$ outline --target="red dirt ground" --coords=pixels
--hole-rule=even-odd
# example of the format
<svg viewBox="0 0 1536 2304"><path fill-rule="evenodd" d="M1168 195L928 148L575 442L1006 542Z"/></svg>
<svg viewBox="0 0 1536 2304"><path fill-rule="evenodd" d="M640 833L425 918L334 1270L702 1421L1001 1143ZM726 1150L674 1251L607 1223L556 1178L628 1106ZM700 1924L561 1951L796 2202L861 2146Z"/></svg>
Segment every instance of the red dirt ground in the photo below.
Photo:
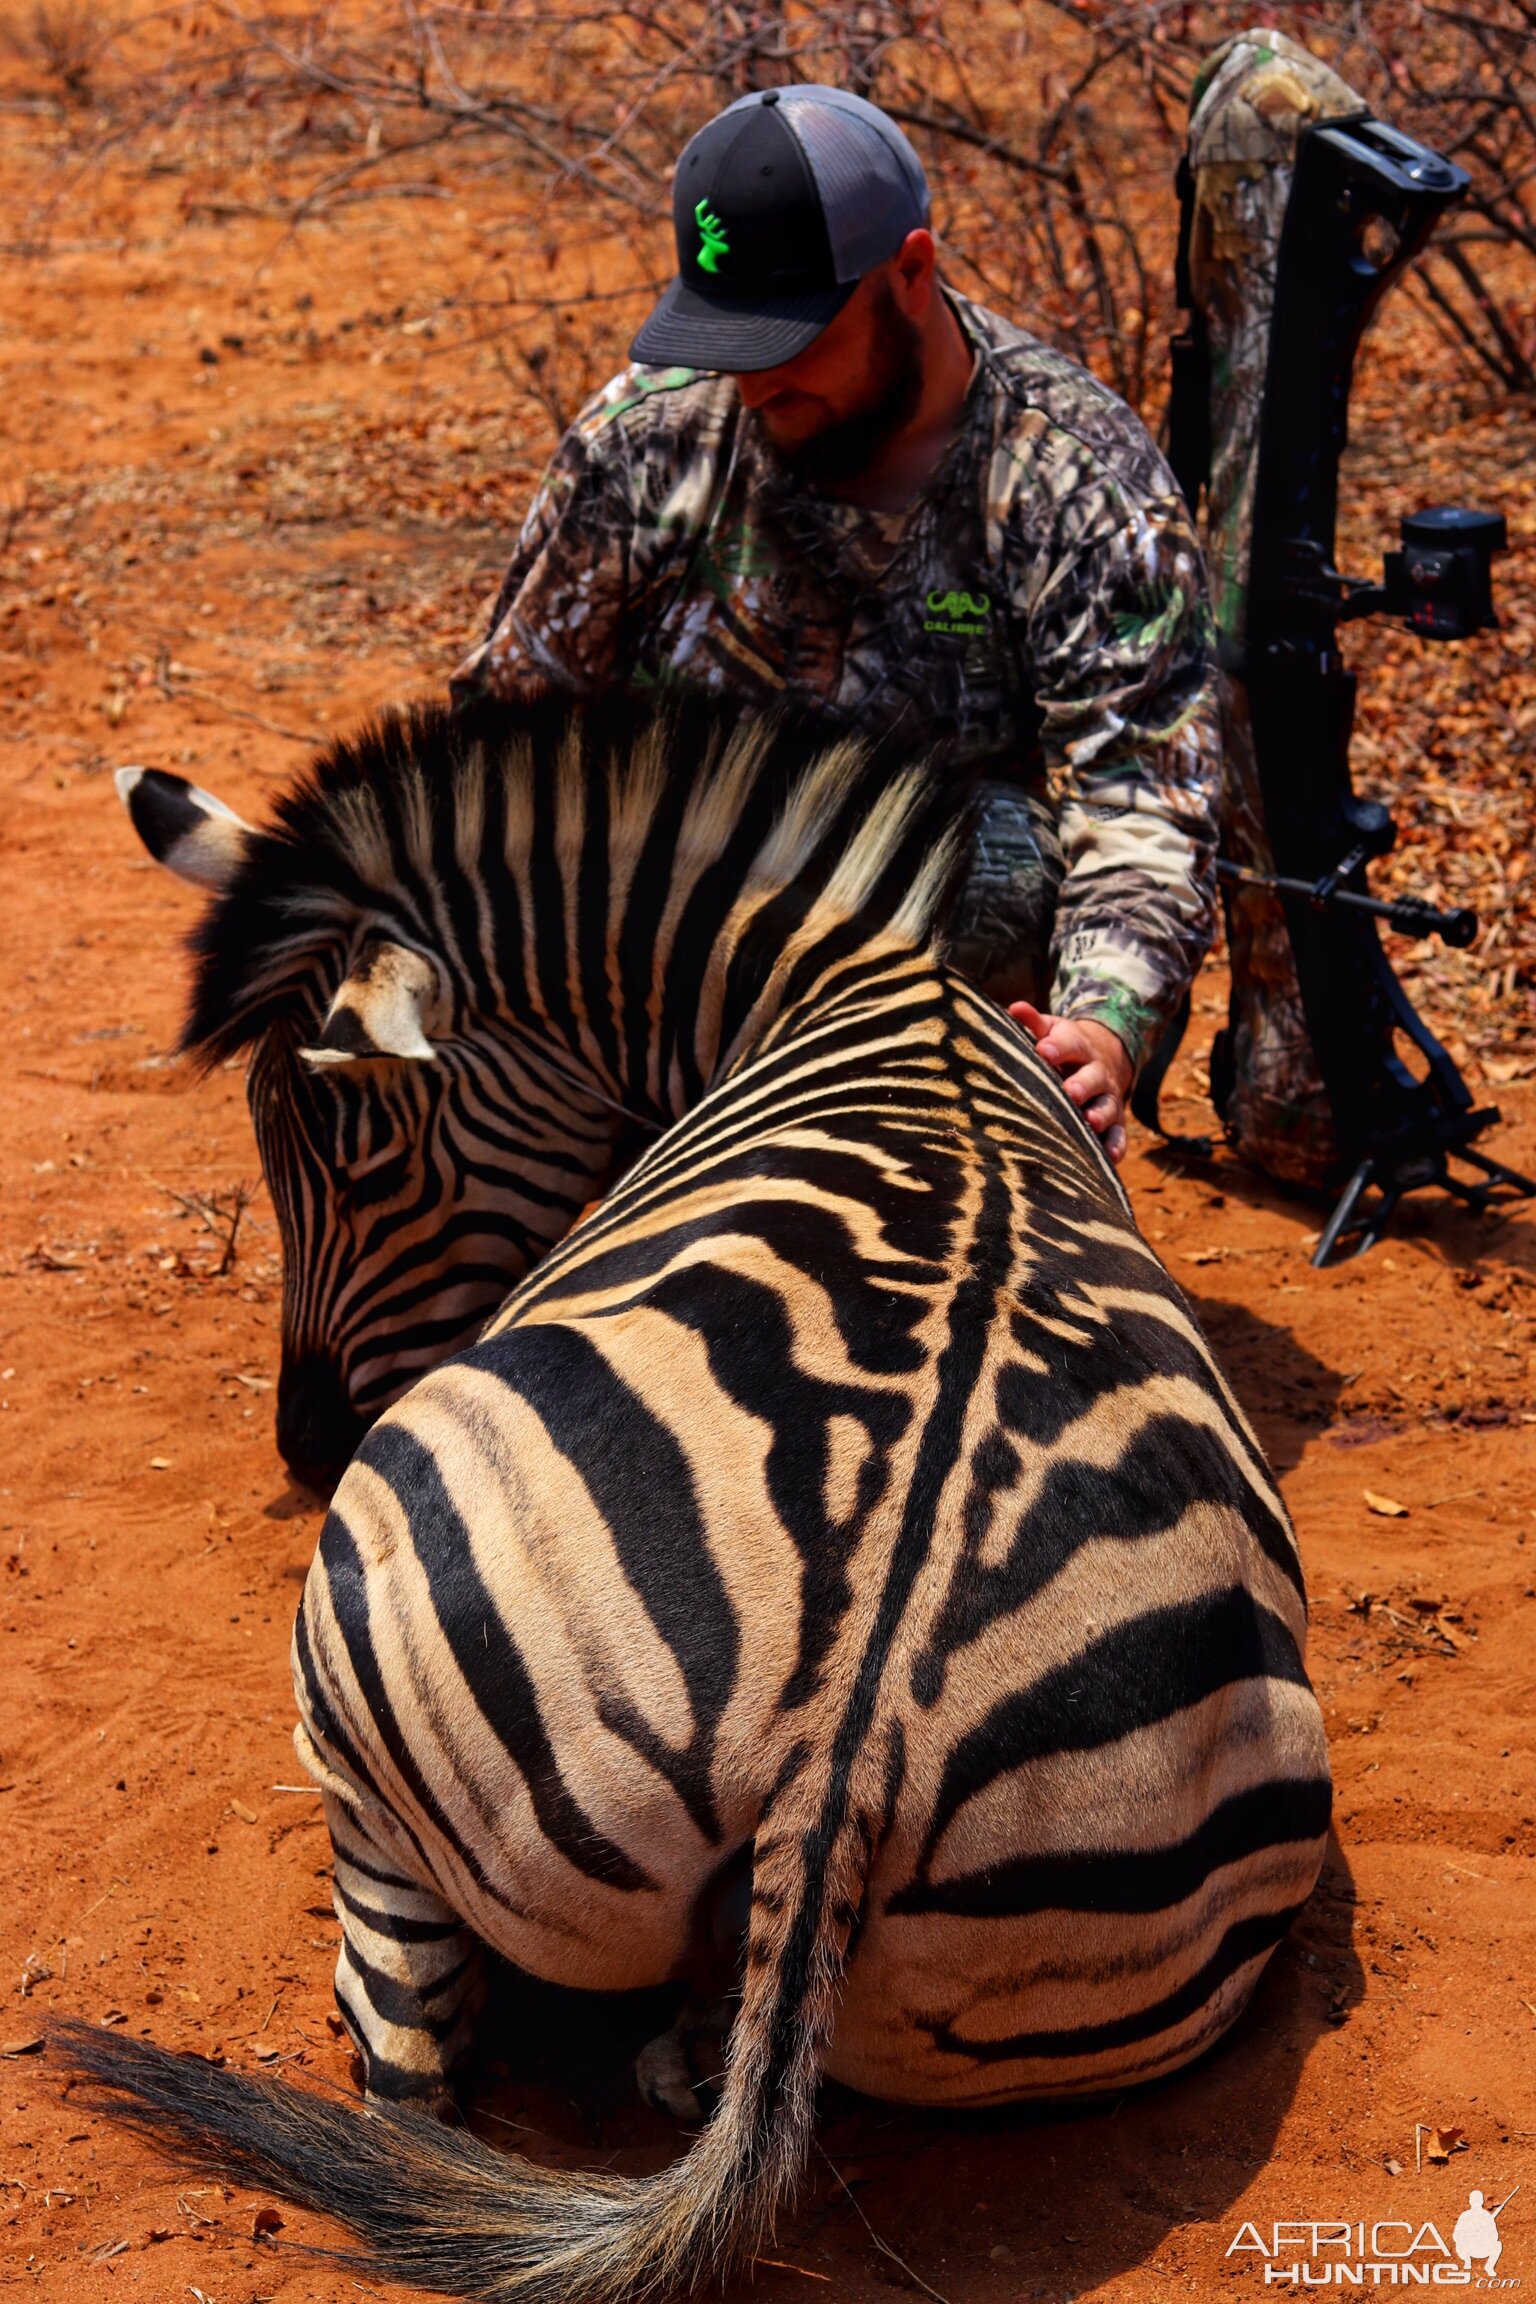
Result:
<svg viewBox="0 0 1536 2304"><path fill-rule="evenodd" d="M230 1273L177 1195L225 1191L258 1171L237 1073L196 1086L170 1060L185 979L176 947L197 906L138 855L105 771L125 759L186 768L251 812L303 758L301 738L440 678L478 617L546 443L484 349L433 358L442 268L473 269L477 228L467 211L420 210L368 208L296 240L257 220L187 224L172 184L102 176L70 186L44 251L12 262L0 327L6 446L0 472L0 833L5 859L0 951L11 1057L0 1169L0 1820L10 1891L0 1931L0 2282L66 2304L107 2296L310 2304L370 2289L287 2250L319 2227L289 2211L278 2249L251 2237L257 2200L188 2181L68 2098L36 2034L63 2009L228 2059L347 2077L330 2019L327 1842L289 1749L288 1626L320 1520L286 1482L271 1439L278 1272L270 1205L254 1202ZM1318 1212L1259 1187L1228 1159L1181 1165L1137 1142L1127 1171L1141 1221L1193 1298L1277 1465L1300 1529L1314 1603L1313 1667L1333 1738L1339 1838L1321 1888L1231 2039L1199 2068L1148 2095L1078 2116L930 2119L829 2093L813 2180L756 2276L760 2296L937 2294L955 2304L1098 2296L1139 2304L1262 2284L1262 2258L1225 2252L1245 2220L1394 2217L1448 2233L1473 2184L1509 2206L1500 2275L1536 2280L1536 1794L1529 1737L1536 1666L1536 1212L1484 1220L1427 1201L1368 1259L1320 1276L1305 1261ZM640 2171L677 2149L677 2136L637 2106L625 2074L645 2010L546 2010L532 2042L500 2036L483 2133L545 2155ZM1356 449L1402 480L1415 441L1434 436L1483 494L1507 501L1509 419L1418 379L1413 346L1374 373ZM1515 609L1505 633L1454 655L1463 752L1514 747L1531 651L1529 480L1503 582ZM1500 1082L1502 1156L1536 1169L1536 1086L1490 995L1455 1029L1477 1085ZM1385 783L1419 776L1390 743L1393 701L1424 718L1423 674L1384 640L1366 729ZM1191 1125L1222 982L1212 971L1178 1087ZM15 139L1 163L14 219L54 162ZM1498 872L1524 870L1514 749L1507 798L1477 801L1517 830ZM1465 2132L1448 2162L1425 2156L1438 2128ZM1431 994L1469 983L1431 961Z"/></svg>

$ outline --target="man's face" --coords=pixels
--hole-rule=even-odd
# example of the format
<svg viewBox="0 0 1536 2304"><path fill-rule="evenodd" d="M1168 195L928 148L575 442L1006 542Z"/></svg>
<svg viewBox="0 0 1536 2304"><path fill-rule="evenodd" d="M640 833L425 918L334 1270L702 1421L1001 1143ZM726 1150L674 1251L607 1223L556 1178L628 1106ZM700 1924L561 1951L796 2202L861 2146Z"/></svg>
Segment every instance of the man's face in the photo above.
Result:
<svg viewBox="0 0 1536 2304"><path fill-rule="evenodd" d="M865 278L841 313L803 353L778 368L734 377L743 406L754 412L774 448L796 472L811 478L845 476L859 471L887 439L909 421L921 398L924 370L922 329L902 311L883 269Z"/></svg>

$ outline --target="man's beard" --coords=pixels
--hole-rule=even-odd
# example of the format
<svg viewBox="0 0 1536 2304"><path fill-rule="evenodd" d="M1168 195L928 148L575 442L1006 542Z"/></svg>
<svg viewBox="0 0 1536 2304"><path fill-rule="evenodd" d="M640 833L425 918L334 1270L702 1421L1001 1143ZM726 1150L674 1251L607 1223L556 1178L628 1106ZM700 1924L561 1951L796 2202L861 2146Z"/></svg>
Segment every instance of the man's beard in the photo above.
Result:
<svg viewBox="0 0 1536 2304"><path fill-rule="evenodd" d="M815 484L848 479L863 472L889 440L909 423L921 399L924 378L923 331L899 309L887 283L882 283L883 292L873 342L876 349L876 365L867 406L798 444L778 451L795 478Z"/></svg>

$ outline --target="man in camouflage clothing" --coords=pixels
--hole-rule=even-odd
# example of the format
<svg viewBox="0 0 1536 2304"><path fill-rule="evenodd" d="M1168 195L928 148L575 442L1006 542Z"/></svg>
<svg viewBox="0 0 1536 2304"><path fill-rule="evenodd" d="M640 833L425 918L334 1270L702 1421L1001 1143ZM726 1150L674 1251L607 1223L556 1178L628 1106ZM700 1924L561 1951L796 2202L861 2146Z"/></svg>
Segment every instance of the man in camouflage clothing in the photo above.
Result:
<svg viewBox="0 0 1536 2304"><path fill-rule="evenodd" d="M765 705L786 697L852 729L908 729L913 744L983 789L978 840L956 919L956 961L1024 1023L1116 1160L1124 1153L1123 1099L1210 944L1220 752L1203 563L1175 482L1135 416L1073 361L937 283L926 183L914 151L887 116L844 91L798 86L741 99L695 137L677 165L674 194L680 273L634 344L636 362L596 397L565 436L529 514L485 639L459 670L458 692L516 694L681 680Z"/></svg>

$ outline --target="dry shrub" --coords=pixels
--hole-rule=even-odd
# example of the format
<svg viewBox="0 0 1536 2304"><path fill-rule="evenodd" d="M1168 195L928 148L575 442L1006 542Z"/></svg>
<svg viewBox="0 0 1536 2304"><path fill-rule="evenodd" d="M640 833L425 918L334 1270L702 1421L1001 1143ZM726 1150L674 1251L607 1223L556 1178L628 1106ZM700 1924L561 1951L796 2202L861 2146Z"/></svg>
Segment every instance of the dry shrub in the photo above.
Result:
<svg viewBox="0 0 1536 2304"><path fill-rule="evenodd" d="M40 91L69 106L87 106L93 99L93 74L112 45L117 28L116 10L91 4L91 0L37 0L11 20L0 21L0 42Z"/></svg>
<svg viewBox="0 0 1536 2304"><path fill-rule="evenodd" d="M1419 270L1415 289L1460 357L1505 389L1536 389L1536 0L1364 0L1265 7L1217 0L840 0L816 7L771 0L377 0L248 11L220 1L147 15L112 50L113 73L64 64L94 90L102 132L121 148L138 127L216 135L226 181L214 208L267 207L301 220L362 199L459 197L468 178L501 176L517 189L523 221L506 313L543 314L549 323L523 351L523 384L560 416L627 338L638 304L671 269L668 201L670 164L687 135L735 93L786 80L830 80L869 93L909 129L929 168L946 265L961 286L1033 321L1146 411L1160 396L1171 304L1173 208L1169 186L1195 72L1214 45L1258 15L1324 53L1376 108L1471 170L1473 196ZM58 36L92 15L69 0L38 0ZM556 316L586 306L579 363Z"/></svg>

